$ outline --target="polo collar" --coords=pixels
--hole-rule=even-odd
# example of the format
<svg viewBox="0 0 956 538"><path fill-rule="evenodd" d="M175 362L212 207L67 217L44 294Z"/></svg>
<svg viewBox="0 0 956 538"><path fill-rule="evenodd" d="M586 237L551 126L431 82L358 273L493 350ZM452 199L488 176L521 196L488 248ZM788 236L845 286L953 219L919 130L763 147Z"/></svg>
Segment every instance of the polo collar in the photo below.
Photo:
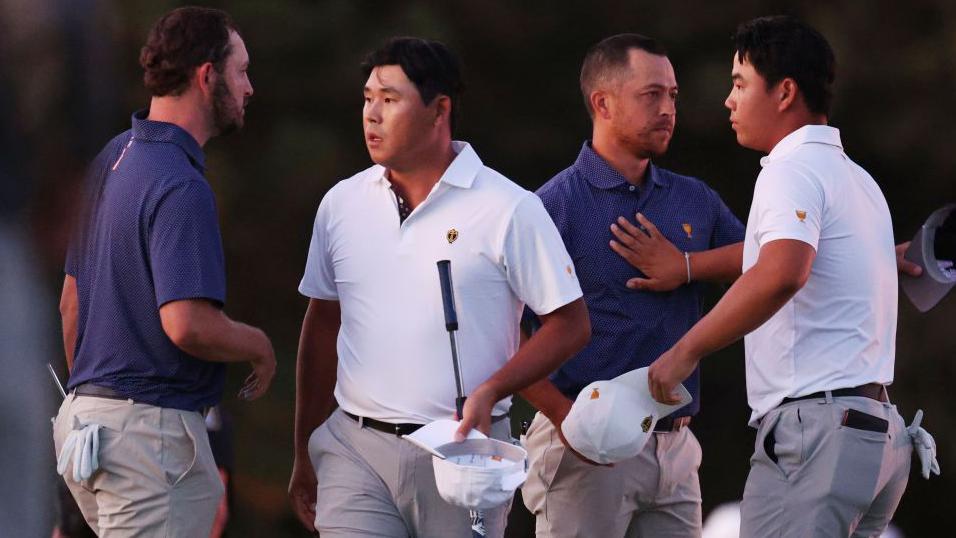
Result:
<svg viewBox="0 0 956 538"><path fill-rule="evenodd" d="M452 141L452 147L456 156L440 178L438 182L461 188L471 188L476 177L483 167L483 163L469 143L460 141ZM376 165L377 171L372 177L389 184L387 169L380 165Z"/></svg>
<svg viewBox="0 0 956 538"><path fill-rule="evenodd" d="M620 187L627 184L627 180L603 158L594 151L590 141L585 141L573 166L575 170L581 173L589 183L598 188L606 190ZM661 174L658 168L651 162L648 167L646 175L654 185L665 187L669 185L668 179Z"/></svg>
<svg viewBox="0 0 956 538"><path fill-rule="evenodd" d="M134 139L165 143L172 143L178 146L185 152L192 163L201 171L205 171L205 158L203 150L193 136L179 126L172 123L147 120L149 109L142 109L132 114L132 131Z"/></svg>
<svg viewBox="0 0 956 538"><path fill-rule="evenodd" d="M806 125L787 135L776 144L769 154L760 160L761 166L766 166L771 163L785 157L803 145L812 143L830 145L843 151L839 129L826 125Z"/></svg>

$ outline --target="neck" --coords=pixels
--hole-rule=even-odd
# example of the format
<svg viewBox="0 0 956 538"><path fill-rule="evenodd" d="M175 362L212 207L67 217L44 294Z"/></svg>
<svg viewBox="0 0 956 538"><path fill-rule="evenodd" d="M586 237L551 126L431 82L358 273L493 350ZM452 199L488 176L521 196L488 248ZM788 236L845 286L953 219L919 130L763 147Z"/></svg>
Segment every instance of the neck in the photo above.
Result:
<svg viewBox="0 0 956 538"><path fill-rule="evenodd" d="M643 182L650 162L649 158L635 155L633 151L621 144L619 139L610 133L608 129L594 128L592 135L592 149L612 167L622 175L628 183L640 186Z"/></svg>
<svg viewBox="0 0 956 538"><path fill-rule="evenodd" d="M409 160L409 166L389 167L387 171L390 182L398 188L402 195L412 208L420 204L426 197L456 157L450 138L437 149L432 148Z"/></svg>
<svg viewBox="0 0 956 538"><path fill-rule="evenodd" d="M202 147L213 135L211 123L207 118L207 112L187 94L174 97L153 97L151 101L147 119L175 124L190 134L198 143Z"/></svg>
<svg viewBox="0 0 956 538"><path fill-rule="evenodd" d="M826 115L808 113L784 115L780 120L775 123L778 127L773 132L768 142L768 147L764 148L764 152L769 153L783 138L805 126L810 125L828 125L828 119Z"/></svg>

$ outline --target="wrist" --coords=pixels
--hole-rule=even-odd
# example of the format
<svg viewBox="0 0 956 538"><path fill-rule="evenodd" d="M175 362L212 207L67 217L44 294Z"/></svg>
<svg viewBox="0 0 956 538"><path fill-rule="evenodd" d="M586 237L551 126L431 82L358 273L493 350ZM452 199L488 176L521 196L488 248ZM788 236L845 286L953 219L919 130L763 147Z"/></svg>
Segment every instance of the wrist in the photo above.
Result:
<svg viewBox="0 0 956 538"><path fill-rule="evenodd" d="M686 337L679 340L673 347L672 351L675 357L686 364L696 366L704 355L694 347L693 342L689 341Z"/></svg>

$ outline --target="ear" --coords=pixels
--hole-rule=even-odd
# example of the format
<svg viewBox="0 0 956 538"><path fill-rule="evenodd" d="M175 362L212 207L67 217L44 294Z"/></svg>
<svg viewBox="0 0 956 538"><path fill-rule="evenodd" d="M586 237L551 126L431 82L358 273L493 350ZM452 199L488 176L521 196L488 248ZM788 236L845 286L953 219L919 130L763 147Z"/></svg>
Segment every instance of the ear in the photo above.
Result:
<svg viewBox="0 0 956 538"><path fill-rule="evenodd" d="M777 107L780 112L786 111L793 106L797 99L799 89L795 81L791 78L785 78L779 82L775 91L775 96L778 102Z"/></svg>
<svg viewBox="0 0 956 538"><path fill-rule="evenodd" d="M605 120L609 120L611 116L610 107L611 109L611 97L609 93L602 90L598 90L592 92L589 96L589 101L595 118L599 117Z"/></svg>
<svg viewBox="0 0 956 538"><path fill-rule="evenodd" d="M450 119L452 106L451 98L443 94L439 94L435 98L434 102L435 106L435 112L434 125L437 126L444 122L450 125L451 121Z"/></svg>
<svg viewBox="0 0 956 538"><path fill-rule="evenodd" d="M211 95L218 75L211 62L207 62L195 68L196 85L202 95Z"/></svg>

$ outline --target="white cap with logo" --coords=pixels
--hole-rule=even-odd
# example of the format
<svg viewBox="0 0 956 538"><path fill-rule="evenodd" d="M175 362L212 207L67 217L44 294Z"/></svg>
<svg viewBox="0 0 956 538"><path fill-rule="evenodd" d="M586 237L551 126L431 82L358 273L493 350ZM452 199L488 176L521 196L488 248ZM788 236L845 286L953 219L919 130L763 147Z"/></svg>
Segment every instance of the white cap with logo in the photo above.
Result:
<svg viewBox="0 0 956 538"><path fill-rule="evenodd" d="M657 421L690 403L693 398L682 384L677 386L681 401L673 406L655 401L648 390L647 367L630 371L610 380L592 382L581 391L561 426L562 433L572 448L588 459L601 464L615 463L638 455L652 434Z"/></svg>
<svg viewBox="0 0 956 538"><path fill-rule="evenodd" d="M515 491L527 478L527 452L519 446L487 437L476 430L472 430L463 442L454 442L454 434L460 423L449 419L442 419L428 424L411 434L404 436L405 439L433 454L433 466L438 492L445 501L453 505L475 510L491 509L510 501Z"/></svg>

